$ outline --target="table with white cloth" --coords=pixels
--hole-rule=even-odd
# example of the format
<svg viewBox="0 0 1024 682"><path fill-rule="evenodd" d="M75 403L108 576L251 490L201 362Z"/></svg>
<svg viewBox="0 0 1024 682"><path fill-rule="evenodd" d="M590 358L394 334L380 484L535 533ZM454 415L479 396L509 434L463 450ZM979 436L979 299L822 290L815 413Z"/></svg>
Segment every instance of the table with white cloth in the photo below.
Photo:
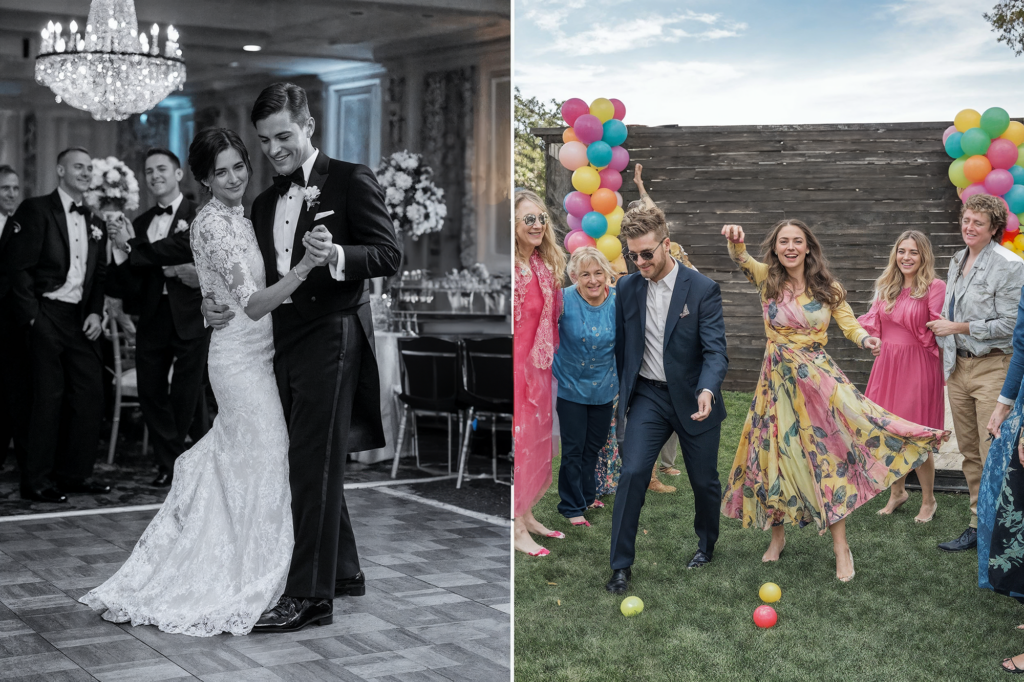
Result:
<svg viewBox="0 0 1024 682"><path fill-rule="evenodd" d="M404 334L392 332L375 331L375 347L380 383L380 405L382 421L386 444L383 448L350 453L353 460L363 463L373 463L393 459L398 436L401 408L398 394L401 390L400 359L398 341Z"/></svg>

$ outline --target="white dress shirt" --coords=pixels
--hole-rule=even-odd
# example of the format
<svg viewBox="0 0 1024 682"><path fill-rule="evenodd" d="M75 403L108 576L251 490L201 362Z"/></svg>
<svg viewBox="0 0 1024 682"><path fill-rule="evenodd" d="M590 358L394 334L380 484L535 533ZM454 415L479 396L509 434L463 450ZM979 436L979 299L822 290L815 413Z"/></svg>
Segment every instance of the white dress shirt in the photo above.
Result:
<svg viewBox="0 0 1024 682"><path fill-rule="evenodd" d="M305 198L305 194L302 187L292 183L287 192L279 197L276 208L273 231L274 244L276 257L276 265L279 277L283 278L291 269L295 232ZM329 266L331 276L338 281L344 281L344 252L340 245L334 245L338 255L337 263ZM313 152L302 165L304 180L308 183L311 171L319 152L315 147ZM292 303L290 296L283 303Z"/></svg>
<svg viewBox="0 0 1024 682"><path fill-rule="evenodd" d="M657 282L648 280L646 307L645 345L640 375L649 379L663 382L667 381L664 366L664 338L669 308L679 268L674 259L669 259L672 269Z"/></svg>
<svg viewBox="0 0 1024 682"><path fill-rule="evenodd" d="M7 215L1 212L0 213L0 237L2 237L5 226L8 219Z"/></svg>
<svg viewBox="0 0 1024 682"><path fill-rule="evenodd" d="M58 193L64 209L67 224L70 252L70 265L66 281L63 286L53 292L43 293L44 297L54 300L75 304L79 303L82 299L84 280L87 266L89 233L84 216L79 213L70 213L70 208L74 201L63 189L58 188Z"/></svg>

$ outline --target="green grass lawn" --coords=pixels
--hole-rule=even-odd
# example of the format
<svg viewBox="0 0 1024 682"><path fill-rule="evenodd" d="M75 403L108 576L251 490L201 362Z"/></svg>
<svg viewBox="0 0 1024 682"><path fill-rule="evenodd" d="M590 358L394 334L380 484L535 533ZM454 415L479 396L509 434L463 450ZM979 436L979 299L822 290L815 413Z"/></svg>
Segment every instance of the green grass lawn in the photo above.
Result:
<svg viewBox="0 0 1024 682"><path fill-rule="evenodd" d="M1024 612L1014 600L977 588L977 552L950 554L939 551L935 544L959 536L969 520L967 495L940 494L936 518L927 525L913 523L922 497L914 491L908 503L889 518L875 515L889 497L886 491L856 511L847 522L849 542L855 558L856 576L848 585L837 581L830 535L819 536L814 527L787 527L787 545L779 562L763 565L760 559L770 539L766 531L742 528L739 521L723 518L712 564L694 571L684 568L696 549L691 491L685 474L662 479L680 488L674 495L649 493L642 514L630 592L645 601L644 612L629 619L619 613L620 596L609 595L603 587L610 575L609 550L613 497L604 498L607 508L588 512L592 528L575 528L556 512L557 488L554 484L533 512L540 521L567 534L565 540L545 539L551 555L538 559L515 552L515 675L517 681L720 680L1010 680L998 667L1003 657L1024 652L1024 633L1013 628L1024 621ZM751 397L748 393L725 393L729 417L724 425L718 467L723 476L730 468ZM780 617L776 627L762 631L751 622L761 584L770 581L781 585L783 599L774 605Z"/></svg>

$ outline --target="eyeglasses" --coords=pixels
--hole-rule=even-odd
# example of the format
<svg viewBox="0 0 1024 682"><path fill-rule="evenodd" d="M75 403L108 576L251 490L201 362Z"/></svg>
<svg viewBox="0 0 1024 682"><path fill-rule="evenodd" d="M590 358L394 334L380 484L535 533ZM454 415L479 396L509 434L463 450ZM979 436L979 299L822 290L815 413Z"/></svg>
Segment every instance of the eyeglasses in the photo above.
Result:
<svg viewBox="0 0 1024 682"><path fill-rule="evenodd" d="M542 226L547 226L549 219L549 215L545 211L539 215L531 214L527 214L523 216L522 221L527 227L532 227L538 220Z"/></svg>

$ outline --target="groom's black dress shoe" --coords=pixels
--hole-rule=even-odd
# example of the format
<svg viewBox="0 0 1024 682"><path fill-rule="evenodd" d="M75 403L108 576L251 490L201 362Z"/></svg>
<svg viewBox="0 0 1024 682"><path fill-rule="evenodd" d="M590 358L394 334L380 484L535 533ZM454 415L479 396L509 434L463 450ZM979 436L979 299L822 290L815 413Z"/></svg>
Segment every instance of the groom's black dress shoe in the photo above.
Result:
<svg viewBox="0 0 1024 682"><path fill-rule="evenodd" d="M627 590L628 586L628 582L631 578L631 567L621 569L614 569L611 578L606 584L606 590L614 594L624 594Z"/></svg>
<svg viewBox="0 0 1024 682"><path fill-rule="evenodd" d="M67 497L53 487L44 487L42 488L22 489L20 492L21 499L40 502L59 503L67 503Z"/></svg>
<svg viewBox="0 0 1024 682"><path fill-rule="evenodd" d="M167 472L160 472L150 485L154 487L169 487L172 482L172 475Z"/></svg>
<svg viewBox="0 0 1024 682"><path fill-rule="evenodd" d="M329 599L310 599L282 596L277 604L272 609L263 613L253 628L253 633L264 632L286 632L297 631L312 623L316 623L320 625L330 625L333 621L333 602Z"/></svg>
<svg viewBox="0 0 1024 682"><path fill-rule="evenodd" d="M955 552L968 550L977 548L977 529L969 527L957 539L947 542L939 544L937 548L949 552Z"/></svg>
<svg viewBox="0 0 1024 682"><path fill-rule="evenodd" d="M359 571L356 575L349 578L341 579L337 579L335 583L335 597L348 596L365 596L365 577L363 572Z"/></svg>
<svg viewBox="0 0 1024 682"><path fill-rule="evenodd" d="M712 556L699 549L687 565L688 569L698 568L711 562Z"/></svg>
<svg viewBox="0 0 1024 682"><path fill-rule="evenodd" d="M106 494L110 493L111 489L108 485L88 480L80 480L78 481L66 481L58 482L56 487L63 493L68 494L74 493L89 494Z"/></svg>

